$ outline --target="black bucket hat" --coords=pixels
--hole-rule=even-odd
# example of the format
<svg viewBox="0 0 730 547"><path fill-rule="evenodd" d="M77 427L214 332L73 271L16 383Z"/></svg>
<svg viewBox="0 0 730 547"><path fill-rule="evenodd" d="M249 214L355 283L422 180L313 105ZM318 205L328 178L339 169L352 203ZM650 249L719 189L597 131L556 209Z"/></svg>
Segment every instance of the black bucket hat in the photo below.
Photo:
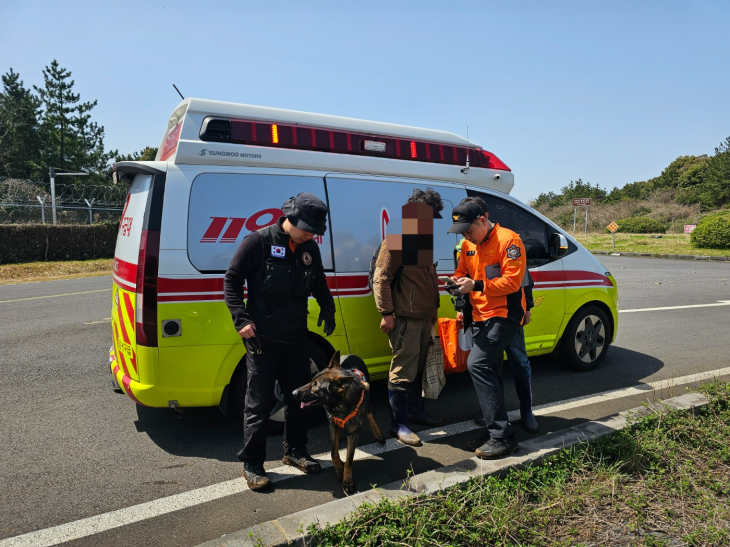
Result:
<svg viewBox="0 0 730 547"><path fill-rule="evenodd" d="M328 207L318 197L310 193L303 192L294 197L290 197L282 206L282 210L287 219L296 227L307 232L322 236L326 232Z"/></svg>

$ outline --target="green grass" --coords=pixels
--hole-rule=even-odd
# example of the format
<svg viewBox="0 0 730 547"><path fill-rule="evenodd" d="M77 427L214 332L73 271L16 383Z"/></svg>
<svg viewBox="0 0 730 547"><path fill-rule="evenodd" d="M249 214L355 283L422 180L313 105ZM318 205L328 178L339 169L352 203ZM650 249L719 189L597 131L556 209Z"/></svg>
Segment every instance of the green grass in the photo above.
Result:
<svg viewBox="0 0 730 547"><path fill-rule="evenodd" d="M364 504L349 520L325 527L311 525L312 545L337 546L567 546L609 545L662 546L678 545L701 546L730 545L730 384L715 383L700 388L711 396L711 403L696 412L674 411L663 415L653 414L622 430L547 458L542 465L509 472L504 478L476 478L464 485L446 489L436 494L397 501L383 500L377 504Z"/></svg>
<svg viewBox="0 0 730 547"><path fill-rule="evenodd" d="M0 285L53 280L68 279L93 276L108 275L112 274L113 259L94 259L96 260L76 261L32 262L28 263L0 265Z"/></svg>
<svg viewBox="0 0 730 547"><path fill-rule="evenodd" d="M611 234L589 234L585 236L581 233L576 233L576 239L589 250L594 250L616 252L628 252L710 256L730 256L730 249L704 249L692 247L689 234L661 234L661 238L645 234L623 234L617 231L615 250L613 247Z"/></svg>

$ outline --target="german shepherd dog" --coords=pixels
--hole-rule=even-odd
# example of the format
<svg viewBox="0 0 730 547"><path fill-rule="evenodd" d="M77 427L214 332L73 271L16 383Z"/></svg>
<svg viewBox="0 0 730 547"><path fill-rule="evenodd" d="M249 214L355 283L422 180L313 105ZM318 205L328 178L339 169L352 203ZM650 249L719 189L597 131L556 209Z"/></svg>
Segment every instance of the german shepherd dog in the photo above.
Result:
<svg viewBox="0 0 730 547"><path fill-rule="evenodd" d="M293 396L301 403L302 407L321 404L325 409L329 423L331 443L331 455L337 478L343 483L343 490L348 495L355 491L352 475L352 468L355 450L358 443L359 432L366 418L378 442L382 445L386 442L373 417L369 392L370 387L361 370L341 368L339 350L332 358L328 367L313 378L312 382L293 391ZM339 452L340 432L344 429L347 436L347 454L345 464L341 460Z"/></svg>

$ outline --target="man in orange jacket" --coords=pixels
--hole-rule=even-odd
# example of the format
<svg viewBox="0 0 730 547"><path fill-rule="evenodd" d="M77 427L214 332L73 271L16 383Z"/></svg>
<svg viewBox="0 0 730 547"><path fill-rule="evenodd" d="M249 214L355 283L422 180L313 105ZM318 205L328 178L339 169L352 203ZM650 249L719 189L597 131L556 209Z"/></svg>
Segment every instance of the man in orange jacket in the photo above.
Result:
<svg viewBox="0 0 730 547"><path fill-rule="evenodd" d="M458 267L453 278L462 294L469 294L473 312L473 346L467 362L467 366L473 381L487 427L486 435L468 444L480 459L496 459L515 452L518 448L514 433L509 423L505 406L502 379L503 352L518 332L526 312L524 291L522 287L526 269L526 255L523 243L516 233L489 220L489 213L476 203L464 200L452 212L453 224L448 233L463 234L465 241L462 246Z"/></svg>

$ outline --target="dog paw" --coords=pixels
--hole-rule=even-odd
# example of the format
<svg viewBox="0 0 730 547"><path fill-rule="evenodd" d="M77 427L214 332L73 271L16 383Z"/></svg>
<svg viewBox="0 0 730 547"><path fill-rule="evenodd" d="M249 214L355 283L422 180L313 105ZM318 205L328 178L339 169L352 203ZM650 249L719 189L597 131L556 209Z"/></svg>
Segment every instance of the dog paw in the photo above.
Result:
<svg viewBox="0 0 730 547"><path fill-rule="evenodd" d="M343 474L344 476L343 469L341 468L335 468L335 471L337 479L341 482L343 481Z"/></svg>
<svg viewBox="0 0 730 547"><path fill-rule="evenodd" d="M381 436L377 438L376 437L376 441L381 445L385 445L386 443L385 437Z"/></svg>
<svg viewBox="0 0 730 547"><path fill-rule="evenodd" d="M356 492L355 486L353 481L350 479L351 480L347 480L343 481L343 489L344 493L350 495Z"/></svg>

